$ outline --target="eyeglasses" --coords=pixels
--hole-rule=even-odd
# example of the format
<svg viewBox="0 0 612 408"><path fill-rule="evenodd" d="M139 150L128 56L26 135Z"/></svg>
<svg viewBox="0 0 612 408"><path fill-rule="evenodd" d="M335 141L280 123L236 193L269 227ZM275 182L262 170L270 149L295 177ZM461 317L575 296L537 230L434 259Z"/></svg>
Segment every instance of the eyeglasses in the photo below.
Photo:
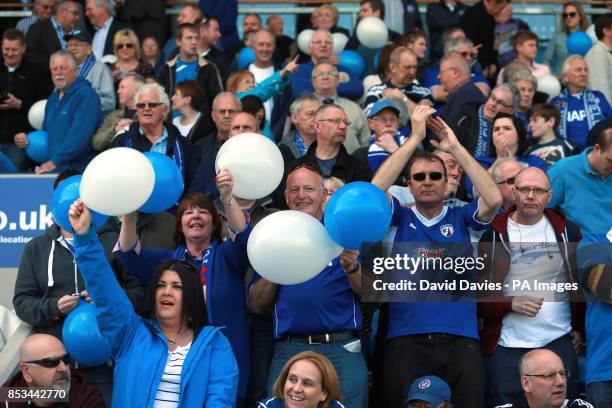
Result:
<svg viewBox="0 0 612 408"><path fill-rule="evenodd" d="M312 78L327 77L337 77L339 76L338 73L332 72L319 72L321 73L314 74L313 73Z"/></svg>
<svg viewBox="0 0 612 408"><path fill-rule="evenodd" d="M295 171L299 169L304 168L316 173L320 176L322 176L322 173L320 168L319 167L309 163L300 160L298 161L297 161L295 165L291 167L290 168L287 174L293 173Z"/></svg>
<svg viewBox="0 0 612 408"><path fill-rule="evenodd" d="M79 10L73 10L66 8L62 9L68 13L72 14L74 16L79 16L80 14L79 15Z"/></svg>
<svg viewBox="0 0 612 408"><path fill-rule="evenodd" d="M144 109L146 108L153 109L159 106L164 105L160 102L150 102L146 103L138 103L135 105L137 109Z"/></svg>
<svg viewBox="0 0 612 408"><path fill-rule="evenodd" d="M422 172L418 172L420 173L415 173L411 175L411 178L416 181L421 182L425 181L426 177L429 176L430 181L438 181L442 179L443 177L443 173L439 172L428 172L430 173Z"/></svg>
<svg viewBox="0 0 612 408"><path fill-rule="evenodd" d="M548 381L553 380L555 379L557 375L559 375L563 378L569 378L570 376L570 371L568 370L561 370L559 371L554 371L542 374L523 374L526 376L534 377L538 377Z"/></svg>
<svg viewBox="0 0 612 408"><path fill-rule="evenodd" d="M496 95L491 94L489 98L496 104L497 104L509 109L513 108L512 104L509 104L502 100L494 96Z"/></svg>
<svg viewBox="0 0 612 408"><path fill-rule="evenodd" d="M569 12L567 13L562 13L562 17L565 19L569 18L573 18L577 16L579 14L576 12Z"/></svg>
<svg viewBox="0 0 612 408"><path fill-rule="evenodd" d="M450 68L443 69L442 68L439 72L440 75L444 73L445 72L449 71L454 70L457 68L455 67L448 67Z"/></svg>
<svg viewBox="0 0 612 408"><path fill-rule="evenodd" d="M70 358L68 354L64 354L63 356L55 357L51 357L38 360L29 361L25 361L22 363L33 364L37 364L46 368L54 368L58 366L62 361L66 365L70 365Z"/></svg>
<svg viewBox="0 0 612 408"><path fill-rule="evenodd" d="M312 41L311 44L316 45L333 45L333 43L332 41L328 41L319 40L315 41Z"/></svg>
<svg viewBox="0 0 612 408"><path fill-rule="evenodd" d="M234 109L213 109L213 111L214 111L221 114L222 115L232 115L237 113L238 111Z"/></svg>
<svg viewBox="0 0 612 408"><path fill-rule="evenodd" d="M382 123L387 124L391 124L398 123L399 121L399 119L397 117L393 116L389 117L374 117L372 120Z"/></svg>
<svg viewBox="0 0 612 408"><path fill-rule="evenodd" d="M496 183L498 185L504 184L507 183L509 185L514 185L515 181L515 177L511 177Z"/></svg>
<svg viewBox="0 0 612 408"><path fill-rule="evenodd" d="M130 43L123 43L125 44L120 44L118 45L118 49L130 49L134 48L134 44Z"/></svg>
<svg viewBox="0 0 612 408"><path fill-rule="evenodd" d="M352 123L352 122L346 120L340 119L320 119L317 121L322 122L328 122L332 123L337 126L339 126L342 124L347 127L350 127Z"/></svg>
<svg viewBox="0 0 612 408"><path fill-rule="evenodd" d="M464 59L471 58L476 58L478 54L478 51L476 50L471 50L473 51L468 51L458 52L458 54L462 56Z"/></svg>
<svg viewBox="0 0 612 408"><path fill-rule="evenodd" d="M550 190L551 189L538 188L524 187L520 187L514 186L515 190L520 194L525 195L529 195L533 190L534 195L537 196L542 196L549 192Z"/></svg>

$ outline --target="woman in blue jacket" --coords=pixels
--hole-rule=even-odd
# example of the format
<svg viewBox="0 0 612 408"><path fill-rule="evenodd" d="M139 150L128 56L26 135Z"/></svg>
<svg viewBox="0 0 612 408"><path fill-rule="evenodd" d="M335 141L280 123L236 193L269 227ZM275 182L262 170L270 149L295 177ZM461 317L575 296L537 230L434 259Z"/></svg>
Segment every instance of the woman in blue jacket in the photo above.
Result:
<svg viewBox="0 0 612 408"><path fill-rule="evenodd" d="M238 377L237 366L229 343L218 328L207 326L203 296L199 281L191 266L178 261L167 261L159 265L153 274L148 289L145 314L147 319L136 314L128 298L118 283L105 257L104 252L95 232L91 230L91 215L83 203L78 199L70 208L70 221L75 233L74 245L77 264L84 278L86 287L97 308L98 321L102 334L110 346L112 355L115 360L113 399L113 407L152 407L160 400L170 401L170 405L177 407L234 407Z"/></svg>
<svg viewBox="0 0 612 408"><path fill-rule="evenodd" d="M130 272L146 282L150 281L153 271L162 260L171 259L185 261L195 267L200 279L204 294L205 308L209 321L216 326L223 326L222 331L229 340L238 364L240 374L238 389L239 400L245 398L249 371L249 349L245 294L245 276L249 263L246 250L251 228L246 222L244 214L232 195L233 179L229 171L223 169L216 177L216 182L225 211L231 238L222 242L222 223L213 201L200 193L189 193L181 200L176 215L175 242L177 246L174 250L141 248L136 231L136 214L125 215L122 225L119 238L120 253L119 258Z"/></svg>

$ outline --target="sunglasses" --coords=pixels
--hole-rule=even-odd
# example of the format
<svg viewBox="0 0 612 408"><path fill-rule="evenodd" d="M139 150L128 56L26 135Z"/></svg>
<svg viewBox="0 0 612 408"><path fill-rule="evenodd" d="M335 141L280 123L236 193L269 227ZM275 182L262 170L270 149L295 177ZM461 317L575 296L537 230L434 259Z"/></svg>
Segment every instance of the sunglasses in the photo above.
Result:
<svg viewBox="0 0 612 408"><path fill-rule="evenodd" d="M153 109L159 106L164 105L160 102L151 102L147 103L138 103L135 105L137 109L144 109L146 108Z"/></svg>
<svg viewBox="0 0 612 408"><path fill-rule="evenodd" d="M124 43L126 44L120 44L118 45L118 49L130 49L134 48L134 44L128 43Z"/></svg>
<svg viewBox="0 0 612 408"><path fill-rule="evenodd" d="M321 169L317 166L308 163L303 161L297 161L295 165L290 168L287 174L291 173L299 169L304 168L309 170L319 175L319 176L323 176L322 175Z"/></svg>
<svg viewBox="0 0 612 408"><path fill-rule="evenodd" d="M496 183L497 184L499 185L504 184L506 183L510 185L514 185L515 181L515 177L511 177L509 178Z"/></svg>
<svg viewBox="0 0 612 408"><path fill-rule="evenodd" d="M411 175L411 178L416 181L421 182L425 181L426 177L429 176L430 180L433 181L438 181L442 179L443 177L443 173L439 172L428 172L430 173L422 172L418 172L420 173L415 173Z"/></svg>
<svg viewBox="0 0 612 408"><path fill-rule="evenodd" d="M570 12L566 13L562 13L562 17L565 19L569 17L569 18L573 18L577 16L579 14L576 12Z"/></svg>
<svg viewBox="0 0 612 408"><path fill-rule="evenodd" d="M46 368L56 368L59 364L61 360L65 365L69 365L71 360L69 354L64 355L59 357L51 357L38 360L28 361L22 362L24 363L33 364L37 364Z"/></svg>

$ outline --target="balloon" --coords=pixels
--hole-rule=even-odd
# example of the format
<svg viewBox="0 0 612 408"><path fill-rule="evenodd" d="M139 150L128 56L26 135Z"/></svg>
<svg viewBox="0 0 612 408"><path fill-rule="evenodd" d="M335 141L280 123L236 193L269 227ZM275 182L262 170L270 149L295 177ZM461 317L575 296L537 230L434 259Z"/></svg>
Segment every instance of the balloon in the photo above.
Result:
<svg viewBox="0 0 612 408"><path fill-rule="evenodd" d="M128 214L140 208L148 199L153 191L155 180L155 172L149 160L140 152L134 149L125 147L119 147L106 150L92 160L85 170L82 179L80 189L81 198L88 207L102 214L114 216Z"/></svg>
<svg viewBox="0 0 612 408"><path fill-rule="evenodd" d="M567 37L566 44L569 54L575 54L583 56L589 51L591 47L593 42L588 34L582 31L577 31L572 33Z"/></svg>
<svg viewBox="0 0 612 408"><path fill-rule="evenodd" d="M559 81L555 76L551 75L545 75L537 78L538 85L537 86L537 90L541 92L545 93L549 96L548 101L555 97L560 93L561 89L561 85Z"/></svg>
<svg viewBox="0 0 612 408"><path fill-rule="evenodd" d="M95 306L86 302L81 300L76 308L70 312L64 322L62 332L62 340L66 349L72 358L82 364L90 366L97 366L107 361L111 356L110 348L106 341L102 336L99 329L96 316L97 312Z"/></svg>
<svg viewBox="0 0 612 408"><path fill-rule="evenodd" d="M360 249L362 243L379 241L384 235L390 225L391 219L391 205L385 193L377 187L367 182L354 182L346 185L335 192L331 197L325 208L325 228L334 241L343 247L356 250Z"/></svg>
<svg viewBox="0 0 612 408"><path fill-rule="evenodd" d="M25 150L26 154L36 163L42 163L46 162L50 159L49 155L48 146L48 132L41 130L37 130L39 131L34 131L27 134L29 144L27 146Z"/></svg>
<svg viewBox="0 0 612 408"><path fill-rule="evenodd" d="M305 54L310 55L310 49L309 49L312 36L314 32L312 29L306 29L299 33L299 34L297 38L297 44L299 49Z"/></svg>
<svg viewBox="0 0 612 408"><path fill-rule="evenodd" d="M330 261L339 255L342 249L331 240L322 224L316 219L308 214L297 211L288 210L274 213L266 217L257 224L250 234L247 246L248 257L255 270L264 278L278 284L289 285L302 283L312 278L320 273Z"/></svg>
<svg viewBox="0 0 612 408"><path fill-rule="evenodd" d="M106 54L101 58L101 62L105 64L113 64L117 62L118 60L117 56L113 54Z"/></svg>
<svg viewBox="0 0 612 408"><path fill-rule="evenodd" d="M66 231L72 232L73 230L69 218L69 210L72 203L80 197L79 190L82 177L81 175L76 175L65 179L58 185L53 194L51 207L53 219L60 227ZM92 223L92 228L97 231L99 228L107 222L108 216L100 214L92 210L91 209Z"/></svg>
<svg viewBox="0 0 612 408"><path fill-rule="evenodd" d="M341 33L334 33L332 34L333 44L333 52L334 54L338 54L342 52L344 50L347 43L349 39L348 38L345 34Z"/></svg>
<svg viewBox="0 0 612 408"><path fill-rule="evenodd" d="M347 70L352 74L361 77L365 69L365 64L360 54L355 51L349 50L341 52L338 56L340 61L340 65Z"/></svg>
<svg viewBox="0 0 612 408"><path fill-rule="evenodd" d="M234 177L234 185L233 194L237 197L248 199L257 199L265 197L274 191L282 180L284 169L284 164L282 156L276 144L264 136L253 133L244 133L232 137L222 145L217 155L215 166L217 172L223 168L228 169Z"/></svg>
<svg viewBox="0 0 612 408"><path fill-rule="evenodd" d="M366 17L360 21L356 29L356 35L361 44L368 48L376 49L382 47L386 44L388 37L388 30L384 22L380 19L376 17Z"/></svg>
<svg viewBox="0 0 612 408"><path fill-rule="evenodd" d="M250 47L244 47L239 53L237 57L237 63L239 68L242 69L246 69L249 65L255 61L255 54L254 50Z"/></svg>
<svg viewBox="0 0 612 408"><path fill-rule="evenodd" d="M139 210L147 213L156 213L164 211L173 206L179 199L182 193L184 186L183 178L180 170L176 163L169 157L163 154L155 152L145 152L144 154L151 163L155 173L155 181L153 191L149 198Z"/></svg>
<svg viewBox="0 0 612 408"><path fill-rule="evenodd" d="M45 110L47 100L43 99L38 101L32 105L28 113L28 121L32 127L38 130L42 129L43 124L44 120Z"/></svg>

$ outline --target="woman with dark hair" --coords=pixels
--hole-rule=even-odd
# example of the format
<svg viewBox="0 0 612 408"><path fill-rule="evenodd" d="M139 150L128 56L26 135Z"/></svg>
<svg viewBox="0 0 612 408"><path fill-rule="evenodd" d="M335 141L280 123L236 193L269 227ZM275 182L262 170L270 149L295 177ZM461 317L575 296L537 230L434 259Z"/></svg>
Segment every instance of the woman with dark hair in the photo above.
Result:
<svg viewBox="0 0 612 408"><path fill-rule="evenodd" d="M181 115L174 118L172 122L174 126L178 129L182 136L188 138L192 144L196 142L207 135L209 124L205 122L205 117L199 110L199 109L205 98L204 92L197 81L187 80L176 85L174 94L171 98L172 106L172 110L180 112Z"/></svg>
<svg viewBox="0 0 612 408"><path fill-rule="evenodd" d="M522 120L512 115L505 113L498 113L493 120L492 125L491 141L490 143L494 148L491 156L477 157L475 158L487 169L493 165L497 160L504 158L513 158L516 160L541 169L547 172L547 167L544 161L535 156L528 155L524 155L528 147L528 143L524 124Z"/></svg>
<svg viewBox="0 0 612 408"><path fill-rule="evenodd" d="M238 378L238 368L229 343L219 328L208 326L203 295L198 277L192 265L174 260L162 262L151 272L144 309L144 318L138 315L116 279L104 255L104 250L91 226L91 214L81 200L77 200L70 208L70 221L75 233L74 245L76 262L84 278L86 287L98 310L98 322L101 332L111 349L111 354L116 363L114 373L113 406L129 407L158 405L181 407L204 406L234 408Z"/></svg>
<svg viewBox="0 0 612 408"><path fill-rule="evenodd" d="M230 238L222 242L222 223L221 218L212 200L208 197L198 193L189 193L181 201L177 209L174 237L176 248L172 250L141 248L136 231L137 214L133 213L124 217L119 237L120 259L130 272L146 282L150 280L153 272L159 263L165 259L173 259L187 262L195 267L204 295L205 307L209 321L216 326L223 326L222 331L230 342L240 371L238 390L239 397L245 398L249 369L249 354L245 294L245 275L249 264L246 251L247 242L251 231L251 226L247 224L243 212L232 195L233 177L229 171L223 170L218 173L215 180L226 215Z"/></svg>
<svg viewBox="0 0 612 408"><path fill-rule="evenodd" d="M269 130L269 124L265 115L265 111L263 103L257 96L253 95L248 95L243 97L241 101L242 107L242 111L250 114L254 116L258 123L259 127L263 134L272 139L270 128ZM266 135L266 130L270 135L271 136Z"/></svg>
<svg viewBox="0 0 612 408"><path fill-rule="evenodd" d="M345 407L340 402L341 396L339 378L333 365L326 356L312 351L306 351L297 354L286 362L272 388L273 397L265 399L259 403L258 408L288 408L292 407L313 408L341 408Z"/></svg>
<svg viewBox="0 0 612 408"><path fill-rule="evenodd" d="M554 74L558 76L562 74L562 67L563 63L569 55L567 48L567 37L572 33L578 31L586 31L589 25L588 18L583 9L582 5L576 1L570 1L563 4L563 11L561 15L560 28L551 38L542 59L542 63L549 66Z"/></svg>

